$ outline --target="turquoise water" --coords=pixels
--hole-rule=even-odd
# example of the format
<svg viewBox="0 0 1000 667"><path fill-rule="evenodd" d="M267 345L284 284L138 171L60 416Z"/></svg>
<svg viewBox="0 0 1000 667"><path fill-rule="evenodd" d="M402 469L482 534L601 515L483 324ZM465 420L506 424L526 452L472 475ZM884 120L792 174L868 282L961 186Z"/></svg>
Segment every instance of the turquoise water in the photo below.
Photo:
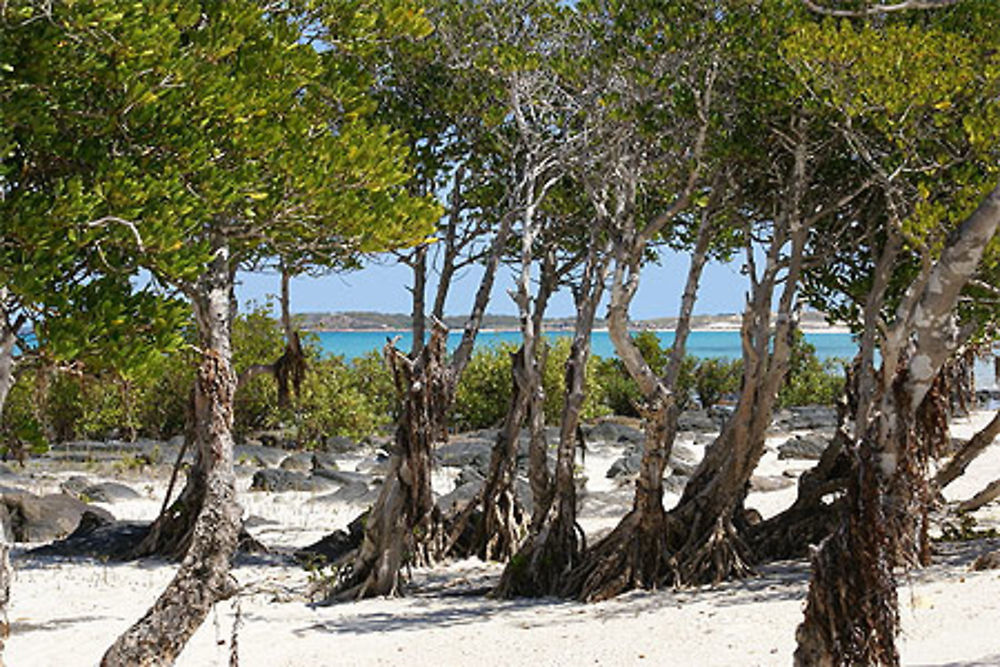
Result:
<svg viewBox="0 0 1000 667"><path fill-rule="evenodd" d="M349 360L359 357L373 350L381 350L389 337L401 336L397 346L403 350L410 350L412 333L401 331L378 331L336 332L315 332L322 350L329 355L341 355ZM739 358L741 354L739 333L734 331L696 331L691 333L687 346L689 354L701 358ZM856 354L857 346L851 334L826 332L820 333L805 333L805 339L816 348L817 355L821 360L832 359L850 360ZM520 333L513 331L488 331L480 333L477 342L477 347L498 345L505 342L517 345L520 340ZM976 385L979 389L996 387L991 362L978 360L975 366ZM613 346L606 330L593 333L592 349L594 354L606 358L614 356ZM657 332L663 346L669 346L673 342L674 332ZM449 336L449 349L455 349L461 338L461 332L451 332ZM571 337L570 332L547 333L548 338Z"/></svg>
<svg viewBox="0 0 1000 667"><path fill-rule="evenodd" d="M397 346L404 351L410 349L412 338L411 332L393 331L374 331L344 332L334 331L330 332L316 332L322 350L329 355L341 355L348 359L359 357L373 350L381 350L388 338L401 336ZM739 333L734 331L697 331L690 334L687 347L689 354L702 358L721 357L734 359L741 356ZM817 355L820 359L836 358L849 359L856 353L857 347L850 333L805 333L806 340L816 347ZM519 344L520 334L514 331L489 331L480 333L476 347L497 345L504 342ZM614 350L607 331L594 332L592 345L593 353L602 357L614 357ZM657 332L662 344L668 346L673 342L674 332ZM454 350L461 338L461 332L451 332L449 336L449 348ZM571 337L570 332L547 333L548 338Z"/></svg>

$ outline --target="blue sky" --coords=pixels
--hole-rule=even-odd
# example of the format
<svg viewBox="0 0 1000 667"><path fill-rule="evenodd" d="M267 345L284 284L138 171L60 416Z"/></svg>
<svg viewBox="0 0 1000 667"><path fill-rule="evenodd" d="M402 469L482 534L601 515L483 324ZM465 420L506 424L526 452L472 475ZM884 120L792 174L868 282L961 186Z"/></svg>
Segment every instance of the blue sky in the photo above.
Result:
<svg viewBox="0 0 1000 667"><path fill-rule="evenodd" d="M413 279L408 268L388 260L381 264L373 263L359 271L316 278L302 277L293 280L291 287L291 309L293 313L304 312L372 311L391 313L408 313L412 309L408 288ZM688 257L684 254L665 252L660 265L651 265L644 270L639 290L634 300L631 314L633 320L676 316L688 266ZM730 264L711 264L706 267L695 312L700 315L742 312L747 286L746 278L739 274L739 262ZM280 289L276 274L241 273L238 277L237 295L242 308L251 300L261 304ZM448 315L460 315L468 312L479 278L478 271L468 270L454 287L446 309ZM492 314L516 314L516 307L506 292L514 286L511 268L502 268L494 289L488 312ZM565 292L554 296L548 311L549 317L566 317L574 314L571 296Z"/></svg>

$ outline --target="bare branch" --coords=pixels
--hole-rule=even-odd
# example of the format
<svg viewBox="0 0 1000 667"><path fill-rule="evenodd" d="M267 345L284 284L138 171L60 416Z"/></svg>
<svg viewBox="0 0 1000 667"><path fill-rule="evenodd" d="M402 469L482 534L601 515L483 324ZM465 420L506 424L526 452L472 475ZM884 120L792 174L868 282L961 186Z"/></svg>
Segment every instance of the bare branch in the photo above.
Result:
<svg viewBox="0 0 1000 667"><path fill-rule="evenodd" d="M961 0L904 0L900 2L889 4L875 3L863 9L837 9L821 5L813 0L802 0L804 5L811 11L827 16L842 17L861 17L907 10L915 10L938 9L956 5Z"/></svg>
<svg viewBox="0 0 1000 667"><path fill-rule="evenodd" d="M86 225L92 228L106 226L110 223L119 224L128 228L132 233L136 241L139 251L145 253L145 247L141 235L135 223L115 216L104 216L104 217L91 221Z"/></svg>

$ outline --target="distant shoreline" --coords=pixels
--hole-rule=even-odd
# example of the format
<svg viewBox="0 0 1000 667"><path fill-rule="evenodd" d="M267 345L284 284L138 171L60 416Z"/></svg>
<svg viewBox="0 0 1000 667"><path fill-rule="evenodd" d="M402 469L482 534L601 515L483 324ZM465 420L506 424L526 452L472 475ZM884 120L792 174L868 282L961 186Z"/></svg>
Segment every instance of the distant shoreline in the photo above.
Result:
<svg viewBox="0 0 1000 667"><path fill-rule="evenodd" d="M293 318L301 329L306 331L340 333L405 333L411 331L411 315L402 313L358 312L314 312L294 314ZM692 331L703 332L739 332L743 315L736 313L710 315L694 315L691 321ZM816 311L805 311L801 315L798 325L803 332L816 333L849 333L848 328L840 323L830 324L823 313ZM510 315L487 315L482 320L480 331L484 333L515 333L519 331L518 317ZM676 316L632 321L630 328L633 332L647 330L661 333L673 331L677 321ZM574 329L574 320L570 317L553 317L543 320L542 329L547 333L571 333ZM455 332L464 330L466 318L462 316L446 316L443 323ZM594 332L607 331L607 321L599 318L595 323Z"/></svg>
<svg viewBox="0 0 1000 667"><path fill-rule="evenodd" d="M308 328L303 330L312 333L371 333L402 334L411 333L410 329L395 328L358 327L356 328ZM847 334L852 333L848 327L836 325L820 326L811 325L798 327L803 333L818 334ZM700 327L690 329L692 333L739 333L741 328L726 324L721 324L716 326ZM632 326L629 330L633 332L649 331L657 333L668 333L673 332L674 328L664 327ZM518 328L484 328L480 329L480 333L520 333ZM559 327L555 328L543 328L543 333L560 333L573 334L573 329ZM608 333L608 327L595 327L592 332L599 333ZM461 329L452 329L449 333L460 333Z"/></svg>

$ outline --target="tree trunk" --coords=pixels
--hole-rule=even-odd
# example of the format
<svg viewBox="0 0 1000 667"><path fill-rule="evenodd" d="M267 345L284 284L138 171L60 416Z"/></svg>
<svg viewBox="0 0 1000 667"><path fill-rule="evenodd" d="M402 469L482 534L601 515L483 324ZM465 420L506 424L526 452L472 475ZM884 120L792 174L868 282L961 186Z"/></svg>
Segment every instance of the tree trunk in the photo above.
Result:
<svg viewBox="0 0 1000 667"><path fill-rule="evenodd" d="M938 490L942 490L959 477L964 474L969 464L985 451L1000 434L1000 411L998 411L990 422L959 449L952 457L937 473L934 479L934 484Z"/></svg>
<svg viewBox="0 0 1000 667"><path fill-rule="evenodd" d="M562 593L565 578L580 562L585 543L583 534L576 522L576 488L574 476L575 451L578 443L580 416L586 396L586 370L596 309L605 288L606 271L610 258L608 249L597 247L597 239L593 237L581 281L574 291L577 315L573 340L565 372L565 397L560 427L553 495L544 513L540 514L538 523L533 526L527 542L509 562L494 593L497 597L542 596Z"/></svg>
<svg viewBox="0 0 1000 667"><path fill-rule="evenodd" d="M914 282L898 310L899 318L883 342L882 393L878 410L860 411L856 426L861 442L852 449L853 470L846 500L848 514L837 533L823 542L812 557L813 572L804 619L797 632L796 664L899 664L894 638L898 630L898 610L893 570L908 523L909 504L899 505L901 489L924 481L918 478L921 451L914 451L916 440L912 435L917 416L943 365L957 345L953 316L960 292L978 266L984 250L1000 224L1000 186L996 187L959 227L935 264ZM902 372L895 372L897 360L905 361ZM902 347L911 340L912 352ZM919 496L919 489L904 492Z"/></svg>
<svg viewBox="0 0 1000 667"><path fill-rule="evenodd" d="M425 304L426 298L427 264L427 245L422 245L417 248L409 261L414 277L414 283L411 289L412 299L411 324L412 331L411 358L416 359L420 354L425 343L426 333L426 308Z"/></svg>
<svg viewBox="0 0 1000 667"><path fill-rule="evenodd" d="M6 317L0 320L0 416L2 416L7 397L14 384L15 376L15 369L14 348L16 344L16 332L6 322Z"/></svg>
<svg viewBox="0 0 1000 667"><path fill-rule="evenodd" d="M529 474L536 517L540 505L546 502L549 490L546 443L544 436L544 393L541 380L541 361L537 340L547 303L554 289L554 258L550 255L544 264L539 288L533 301L530 292L530 268L532 261L532 246L539 229L530 224L522 241L522 268L514 298L518 306L521 320L522 346L512 357L512 398L492 450L489 470L482 489L456 516L446 548L451 555L474 553L485 559L507 561L518 550L526 532L525 509L517 499L514 487L520 432L526 417L529 423ZM459 550L455 549L473 514L481 506L482 518L472 533L472 539ZM526 217L527 222L533 220L531 208Z"/></svg>
<svg viewBox="0 0 1000 667"><path fill-rule="evenodd" d="M512 393L510 403L492 449L488 473L480 491L457 515L450 529L450 537L445 549L446 555L457 556L475 554L483 560L507 561L512 557L522 540L528 523L525 511L517 499L515 492L516 464L521 426L527 410L529 396L526 392L524 350L523 346L511 355ZM474 513L481 507L483 513L471 533L471 540L459 544Z"/></svg>
<svg viewBox="0 0 1000 667"><path fill-rule="evenodd" d="M338 572L338 579L328 597L329 601L401 594L403 566L430 564L443 549L444 534L441 519L434 503L431 486L431 454L434 443L446 438L446 424L439 420L444 413L439 406L450 404L450 382L443 362L446 352L447 328L435 321L430 339L417 360L410 359L389 345L385 351L392 367L397 391L404 396L403 410L396 433L395 451L379 496L367 519L363 541L358 550L342 561L346 565Z"/></svg>
<svg viewBox="0 0 1000 667"><path fill-rule="evenodd" d="M231 560L237 547L241 510L236 500L235 476L233 469L232 410L236 379L231 366L230 301L232 283L227 244L217 238L215 258L191 295L202 352L195 388L194 412L196 440L204 473L203 499L191 532L190 543L177 574L144 617L119 637L103 657L102 666L172 664L190 637L201 624L215 603L232 595L235 587L230 575Z"/></svg>
<svg viewBox="0 0 1000 667"><path fill-rule="evenodd" d="M702 270L706 261L712 231L707 214L702 219L697 242L692 255L670 358L664 378L658 378L643 358L627 330L629 304L638 288L640 263L646 242L640 238L639 245L630 248L619 245L616 252L609 311L609 333L618 355L644 395L640 411L644 420L645 438L642 460L632 509L611 533L584 553L579 563L565 578L563 588L565 594L589 601L609 598L634 588L655 588L672 578L671 537L676 531L663 508L663 474L669 459L676 433L679 410L673 393L685 354L690 322Z"/></svg>
<svg viewBox="0 0 1000 667"><path fill-rule="evenodd" d="M799 479L796 500L790 507L771 518L749 527L746 533L746 539L754 558L761 560L786 560L808 556L811 545L818 544L837 529L842 509L839 501L826 502L826 496L845 494L850 467L846 450L850 442L848 423L852 402L848 395L853 393L853 373L848 371L844 394L838 402L838 427L832 439L814 468L803 472Z"/></svg>

